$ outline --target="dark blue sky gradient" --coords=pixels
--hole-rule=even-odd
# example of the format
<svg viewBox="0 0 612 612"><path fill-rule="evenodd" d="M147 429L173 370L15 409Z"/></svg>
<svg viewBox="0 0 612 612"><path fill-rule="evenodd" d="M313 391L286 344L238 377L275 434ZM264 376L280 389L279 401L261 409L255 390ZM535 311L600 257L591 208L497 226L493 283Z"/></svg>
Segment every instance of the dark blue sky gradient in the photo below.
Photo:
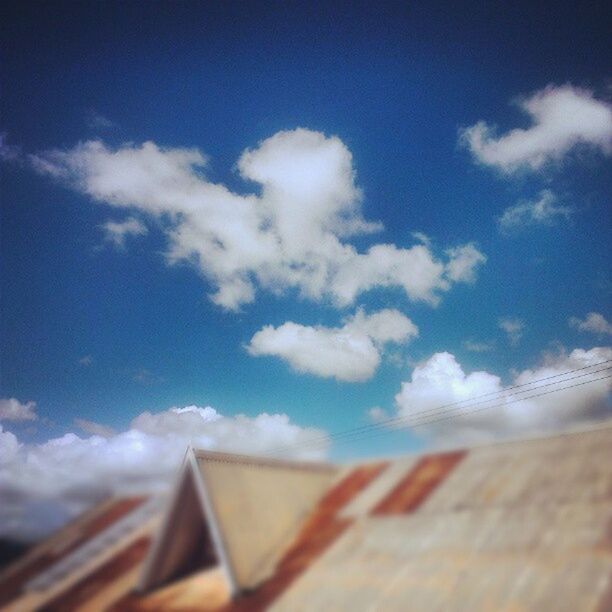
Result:
<svg viewBox="0 0 612 612"><path fill-rule="evenodd" d="M233 167L241 152L278 131L300 126L339 136L352 152L367 219L384 221L383 233L356 242L364 246L375 240L410 246L414 230L430 235L438 249L474 240L489 258L474 286L454 286L437 309L410 303L397 291L375 291L357 300L367 308L398 307L419 325L421 337L404 351L413 362L444 349L454 353L467 369L486 369L508 379L510 370L534 365L540 353L558 342L569 348L594 346L594 340L568 328L567 319L594 310L610 316L610 164L599 155L585 153L581 164L566 163L546 174L505 180L492 170L476 165L457 143L457 129L483 119L505 129L527 125L528 120L509 102L552 83L590 87L603 99L610 96L610 14L605 3L468 3L354 2L321 8L322 3L198 2L22 2L1 8L2 88L0 130L26 153L66 146L94 137L113 145L151 140L163 146L198 147L210 157L209 178L242 193L258 188L241 181ZM376 404L388 409L411 368L385 363L371 381L357 385L297 375L279 360L250 358L242 347L260 326L292 320L301 323L335 325L350 312L302 302L290 293L282 299L263 292L239 314L224 313L207 300L209 286L187 265L168 267L163 260L164 238L155 232L130 242L123 253L104 246L99 226L116 212L31 172L23 163L2 165L1 272L1 396L36 401L46 424L26 434L37 440L65 432L77 416L122 428L139 412L189 404L212 405L225 414L282 411L298 422L334 430L364 423L364 410ZM495 221L502 211L522 198L532 199L553 180L560 202L578 209L569 223L530 229L515 236L501 237ZM523 318L529 327L519 348L509 348L496 324L500 315ZM497 340L493 353L468 353L461 344L466 339ZM337 453L374 453L394 446L378 438ZM91 111L110 119L115 126L95 131L86 124ZM77 364L84 354L94 357L90 368ZM145 382L133 380L146 369Z"/></svg>

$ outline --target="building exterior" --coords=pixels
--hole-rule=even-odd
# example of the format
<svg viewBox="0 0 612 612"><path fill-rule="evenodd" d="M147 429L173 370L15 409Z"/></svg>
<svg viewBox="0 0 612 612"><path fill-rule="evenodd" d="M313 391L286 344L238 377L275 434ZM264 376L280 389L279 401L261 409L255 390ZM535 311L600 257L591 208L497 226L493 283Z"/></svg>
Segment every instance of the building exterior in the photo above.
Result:
<svg viewBox="0 0 612 612"><path fill-rule="evenodd" d="M217 610L221 611L380 610L453 610L486 611L553 610L609 612L612 608L612 426L611 422L590 430L448 452L338 466L274 460L190 450L170 499L122 498L104 502L58 532L0 574L0 610Z"/></svg>

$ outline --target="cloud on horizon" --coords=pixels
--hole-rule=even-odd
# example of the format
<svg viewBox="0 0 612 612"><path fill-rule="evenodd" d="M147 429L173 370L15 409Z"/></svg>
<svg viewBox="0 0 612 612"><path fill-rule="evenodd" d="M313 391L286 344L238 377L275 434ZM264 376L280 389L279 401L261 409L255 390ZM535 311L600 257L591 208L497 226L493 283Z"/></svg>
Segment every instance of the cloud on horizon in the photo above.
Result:
<svg viewBox="0 0 612 612"><path fill-rule="evenodd" d="M108 495L166 492L171 486L189 444L200 448L258 455L280 453L287 457L308 460L326 457L329 443L323 430L298 426L290 421L288 415L262 413L254 417L239 415L227 417L211 407L186 406L155 413L146 411L135 417L127 431L116 433L106 426L81 419L77 419L76 426L92 435L81 437L72 432L40 444L26 444L0 426L0 532L0 536L30 540L41 537Z"/></svg>
<svg viewBox="0 0 612 612"><path fill-rule="evenodd" d="M424 423L414 431L430 438L434 445L469 444L528 434L544 433L586 424L612 416L612 406L609 399L612 388L612 379L601 380L573 388L530 399L520 399L538 392L536 381L603 362L612 358L612 347L596 347L589 350L577 349L570 352L546 357L541 365L515 374L511 385L529 384L524 388L532 391L509 390L501 396L497 395L507 389L498 376L485 371L466 373L453 354L446 352L436 353L413 370L410 380L402 383L400 392L395 396L396 413L392 417L404 419L407 429L409 424ZM548 381L556 384L540 388L542 392L602 377L610 370L591 375L585 373L607 367L603 365ZM495 394L481 400L479 404L466 401L486 394ZM575 380L569 379L580 374L586 375ZM425 423L439 418L438 422ZM557 382L567 379L566 383Z"/></svg>

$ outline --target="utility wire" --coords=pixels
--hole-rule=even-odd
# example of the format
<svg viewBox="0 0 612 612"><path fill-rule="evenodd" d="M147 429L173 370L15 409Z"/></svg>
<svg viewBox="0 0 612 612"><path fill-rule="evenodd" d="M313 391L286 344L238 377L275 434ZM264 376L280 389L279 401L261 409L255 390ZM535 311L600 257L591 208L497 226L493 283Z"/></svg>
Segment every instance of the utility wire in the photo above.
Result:
<svg viewBox="0 0 612 612"><path fill-rule="evenodd" d="M496 401L503 398L512 399L516 401L527 398L521 396L521 394L527 393L554 385L558 385L566 382L612 369L612 365L600 369L540 385L527 389L518 390L511 393L506 389L495 393L495 396L477 402L473 401L483 396L478 396L443 406L419 411L411 414L389 418L378 422L362 426L360 430L366 430L383 428L401 426L404 421L416 418L429 417L434 417L446 413L456 414L456 410L461 410ZM335 437L335 439L357 432L356 428L352 431L339 432ZM452 410L448 410L449 405L455 408ZM541 379L540 382L547 379Z"/></svg>
<svg viewBox="0 0 612 612"><path fill-rule="evenodd" d="M484 406L467 412L448 414L431 419L427 419L419 422L407 423L397 429L409 428L416 428L447 420L451 420L482 411L499 407L525 400L539 397L580 386L607 379L612 378L612 374L595 379L585 381L564 387L550 390L518 399L500 403L492 406ZM354 441L386 434L387 430L378 431L364 432L359 436L354 437L350 440L344 440L341 442Z"/></svg>
<svg viewBox="0 0 612 612"><path fill-rule="evenodd" d="M600 362L577 368L561 373L545 377L526 383L511 386L498 391L490 392L439 406L435 408L427 409L409 416L411 417L433 413L448 408L458 406L462 404L470 403L478 399L489 397L489 401L494 401L512 390L538 384L545 381L566 376L573 373L582 371L593 368L612 362L612 358ZM387 426L393 426L400 423L408 417L406 416L397 416L384 419L377 422L335 432L309 441L311 444L318 440L326 444L331 439L338 439L347 435L362 431L367 431ZM282 450L284 448L291 449L296 448L294 444L277 447ZM529 392L538 387L536 387L517 392L518 393ZM570 379L564 379L555 382L558 384ZM598 372L589 372L583 375L590 375Z"/></svg>
<svg viewBox="0 0 612 612"><path fill-rule="evenodd" d="M415 428L442 421L455 419L478 412L491 409L534 398L585 385L591 383L607 379L612 378L612 374L602 377L582 382L515 399L503 402L498 404L481 407L465 412L458 413L453 411L446 414L437 415L436 418L430 418L420 421L416 419L412 422L407 421L396 429L401 429L410 427ZM357 433L351 438L346 438L340 441L342 443L358 441L367 438L375 437L389 433L388 429L380 429L372 431L362 431ZM302 448L316 450L323 448L329 443L329 439L325 439L321 438L320 441L307 441L297 445L284 447L288 450L293 450ZM283 455L276 454L271 456L282 457Z"/></svg>
<svg viewBox="0 0 612 612"><path fill-rule="evenodd" d="M297 445L286 445L278 447L273 453L285 450L293 450L297 448L315 446L319 443L326 445L332 440L337 440L344 437L353 437L362 433L367 434L374 430L395 426L401 428L404 423L409 424L416 419L420 419L426 416L430 417L455 418L462 415L455 410L449 411L444 409L459 406L458 411L507 397L503 403L492 406L486 406L478 410L487 409L509 404L585 384L611 377L607 376L552 390L541 394L518 397L514 397L518 394L528 393L548 386L561 384L571 380L595 374L612 368L612 366L574 376L543 385L539 385L539 383L600 366L612 361L607 360L585 366L525 383L511 386L499 391L491 392L425 410L409 415L385 419L375 423L332 433L328 435L306 441ZM486 397L490 398L480 402L473 401ZM523 389L510 394L509 392L517 389ZM443 416L448 412L451 416Z"/></svg>

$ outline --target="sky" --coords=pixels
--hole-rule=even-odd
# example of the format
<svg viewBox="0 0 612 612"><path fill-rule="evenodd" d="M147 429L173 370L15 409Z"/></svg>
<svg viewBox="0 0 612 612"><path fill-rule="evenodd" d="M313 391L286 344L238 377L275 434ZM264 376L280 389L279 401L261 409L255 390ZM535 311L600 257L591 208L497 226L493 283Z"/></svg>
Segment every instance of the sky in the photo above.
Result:
<svg viewBox="0 0 612 612"><path fill-rule="evenodd" d="M501 12L491 3L336 3L326 8L309 3L73 2L22 3L2 8L0 364L0 536L31 538L44 534L107 493L167 487L189 443L211 449L340 460L417 451L444 445L480 443L591 424L612 416L609 374L612 290L610 258L612 121L609 16L604 3L517 3ZM533 389L546 377L550 394L530 400L506 388ZM476 414L460 415L461 402L487 394L489 399ZM451 404L442 421L418 421ZM571 380L582 385L560 392L557 383ZM358 427L360 435L335 436Z"/></svg>

